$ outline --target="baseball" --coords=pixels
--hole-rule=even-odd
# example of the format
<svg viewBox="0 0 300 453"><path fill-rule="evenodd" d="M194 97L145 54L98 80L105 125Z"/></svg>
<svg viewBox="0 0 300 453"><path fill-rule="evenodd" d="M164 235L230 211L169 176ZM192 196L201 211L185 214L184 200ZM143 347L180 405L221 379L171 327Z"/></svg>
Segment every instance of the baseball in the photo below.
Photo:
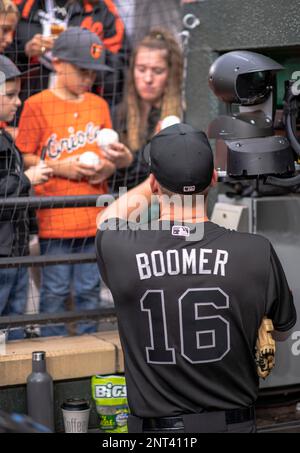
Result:
<svg viewBox="0 0 300 453"><path fill-rule="evenodd" d="M174 115L171 115L164 118L161 123L161 130L168 127L181 122L179 117Z"/></svg>
<svg viewBox="0 0 300 453"><path fill-rule="evenodd" d="M111 144L119 142L119 136L117 132L112 129L104 128L99 131L97 135L97 143L99 147L104 148Z"/></svg>
<svg viewBox="0 0 300 453"><path fill-rule="evenodd" d="M93 167L97 166L100 162L100 158L99 157L96 153L91 151L86 151L88 152L84 152L79 158L79 162L85 165Z"/></svg>

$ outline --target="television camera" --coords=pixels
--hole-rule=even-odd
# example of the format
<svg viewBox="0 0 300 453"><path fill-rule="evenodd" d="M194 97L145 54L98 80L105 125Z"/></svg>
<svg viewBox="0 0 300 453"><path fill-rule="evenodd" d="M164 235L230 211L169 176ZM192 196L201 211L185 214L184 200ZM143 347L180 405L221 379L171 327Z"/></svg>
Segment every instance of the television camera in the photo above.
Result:
<svg viewBox="0 0 300 453"><path fill-rule="evenodd" d="M274 125L276 110L276 73L284 68L275 61L264 55L248 51L232 51L221 56L211 65L209 73L209 86L214 93L227 107L227 113L218 117L209 124L208 137L217 139L217 143L222 142L221 148L223 153L227 151L227 167L225 172L220 172L220 180L235 186L238 180L256 181L256 193L259 193L259 188L262 184L275 186L289 190L296 190L300 184L300 178L298 160L300 163L300 144L297 137L297 120L300 104L300 92L295 81L286 81L283 114L283 122L285 130L285 136L275 134Z"/></svg>

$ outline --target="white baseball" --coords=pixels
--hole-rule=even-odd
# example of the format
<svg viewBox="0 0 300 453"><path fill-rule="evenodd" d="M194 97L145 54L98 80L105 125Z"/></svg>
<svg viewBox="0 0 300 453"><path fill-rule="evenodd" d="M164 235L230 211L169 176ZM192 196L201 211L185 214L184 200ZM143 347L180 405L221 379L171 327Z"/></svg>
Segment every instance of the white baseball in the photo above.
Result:
<svg viewBox="0 0 300 453"><path fill-rule="evenodd" d="M94 152L90 151L87 151L82 154L81 154L79 158L79 162L83 164L88 166L95 167L100 163L100 159L98 155Z"/></svg>
<svg viewBox="0 0 300 453"><path fill-rule="evenodd" d="M104 128L99 131L97 135L97 143L99 147L104 148L111 144L119 142L119 137L118 133L114 130L112 129Z"/></svg>
<svg viewBox="0 0 300 453"><path fill-rule="evenodd" d="M174 115L169 115L162 120L161 125L161 130L168 127L181 122L179 117Z"/></svg>

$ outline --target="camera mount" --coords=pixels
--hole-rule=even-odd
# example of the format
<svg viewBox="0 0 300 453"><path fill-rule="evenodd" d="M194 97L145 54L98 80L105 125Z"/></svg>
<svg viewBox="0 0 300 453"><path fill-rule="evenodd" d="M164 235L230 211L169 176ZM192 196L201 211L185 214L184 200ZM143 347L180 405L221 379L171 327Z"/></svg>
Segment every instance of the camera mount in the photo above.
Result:
<svg viewBox="0 0 300 453"><path fill-rule="evenodd" d="M212 65L209 72L209 86L217 97L228 105L229 115L221 115L210 124L208 134L210 138L215 138L225 143L227 151L227 174L230 178L243 179L262 179L264 183L285 187L290 187L300 184L300 175L295 177L295 170L294 153L300 155L300 144L295 137L295 111L299 100L292 98L292 103L288 104L289 97L286 102L291 108L286 108L285 120L287 127L287 138L274 134L273 122L275 117L276 73L284 68L270 58L257 53L246 51L233 51L220 56ZM233 104L238 106L238 113L232 113ZM299 149L294 150L297 143ZM293 142L293 138L298 143Z"/></svg>

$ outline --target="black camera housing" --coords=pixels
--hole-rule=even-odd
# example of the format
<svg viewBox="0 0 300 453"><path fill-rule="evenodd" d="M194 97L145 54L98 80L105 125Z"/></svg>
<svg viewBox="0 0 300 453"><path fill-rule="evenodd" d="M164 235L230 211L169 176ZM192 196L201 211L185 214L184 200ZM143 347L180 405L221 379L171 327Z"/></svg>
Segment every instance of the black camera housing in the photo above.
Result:
<svg viewBox="0 0 300 453"><path fill-rule="evenodd" d="M234 178L241 178L266 177L270 175L282 177L289 176L295 172L294 153L288 138L274 135L273 121L275 116L274 102L276 90L276 73L284 68L282 66L270 58L257 53L246 51L233 51L220 56L212 65L209 72L209 86L218 98L231 107L236 103L239 107L239 112L235 114L223 115L218 117L210 124L208 132L209 137L221 140L225 143L227 150L227 174Z"/></svg>

